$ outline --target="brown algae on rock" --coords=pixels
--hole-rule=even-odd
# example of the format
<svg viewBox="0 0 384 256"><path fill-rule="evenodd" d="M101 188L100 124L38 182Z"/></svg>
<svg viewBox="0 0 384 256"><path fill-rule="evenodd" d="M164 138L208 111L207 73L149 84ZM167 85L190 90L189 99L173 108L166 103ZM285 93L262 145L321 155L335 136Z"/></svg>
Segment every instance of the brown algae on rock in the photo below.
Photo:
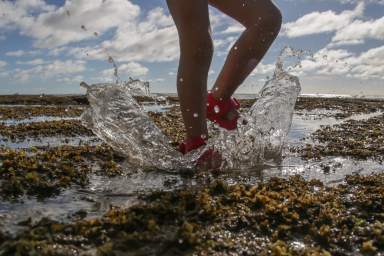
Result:
<svg viewBox="0 0 384 256"><path fill-rule="evenodd" d="M0 135L12 141L21 141L27 138L39 138L43 137L64 136L93 136L93 132L81 125L81 122L77 120L60 120L58 121L54 121L36 122L25 124L11 125L9 126L0 124Z"/></svg>
<svg viewBox="0 0 384 256"><path fill-rule="evenodd" d="M55 117L79 117L84 110L84 106L8 106L0 107L0 120L4 120L11 119L15 120L24 119L28 119L32 117L42 116Z"/></svg>
<svg viewBox="0 0 384 256"><path fill-rule="evenodd" d="M112 207L101 217L87 217L87 211L79 212L70 222L62 223L45 218L35 224L31 219L19 223L25 230L13 237L0 230L0 255L83 255L289 255L378 255L384 253L384 223L383 200L384 174L374 174L367 176L351 175L341 184L330 188L317 181L306 181L298 176L287 179L273 178L268 181L249 184L229 184L220 180L202 182L170 192L154 191L142 196L139 201L129 208ZM0 148L0 195L2 200L11 202L27 195L43 199L56 195L72 186L87 186L89 177L93 173L110 176L121 175L122 171L119 164L123 159L105 144L97 146L88 145L22 149ZM362 159L371 158L382 162L383 150L383 114L367 120L349 121L330 127L324 127L313 134L313 139L321 144L310 144L300 151L306 158L341 155ZM31 123L0 127L0 133L6 139L13 141L51 136L93 136L92 132L86 129L76 120L64 120ZM326 109L344 111L344 114L336 114L335 118L343 118L358 113L371 113L383 109L383 102L366 100L310 99L299 99L296 110ZM170 138L170 143L175 146L184 138L184 129L179 109L175 107L164 113L148 113L154 121ZM80 113L81 105L67 111L67 104L87 104L84 97L57 98L59 107L47 108L46 115L61 117L77 117ZM2 119L28 119L22 108L11 111L0 108ZM0 98L5 101L14 101L19 103L39 104L39 97ZM40 116L45 111L37 106L29 106L31 116ZM43 96L41 105L54 103L48 96ZM253 105L254 100L242 100L242 107ZM154 102L151 98L141 97L139 102ZM168 97L167 101L177 105L177 99Z"/></svg>
<svg viewBox="0 0 384 256"><path fill-rule="evenodd" d="M311 139L318 143L309 144L292 150L300 153L305 158L320 158L326 156L347 156L358 159L367 159L372 158L382 162L384 159L384 114L364 120L348 120L333 126L324 126L322 127L311 135Z"/></svg>
<svg viewBox="0 0 384 256"><path fill-rule="evenodd" d="M42 198L57 194L64 188L74 184L82 186L88 184L88 175L95 169L95 165L99 166L98 174L112 176L121 174L121 167L115 162L123 160L114 151L105 145L93 146L84 145L79 147L63 146L46 150L40 150L33 147L30 152L22 149L17 150L0 148L0 196L6 199L16 198L22 195L33 195Z"/></svg>
<svg viewBox="0 0 384 256"><path fill-rule="evenodd" d="M317 180L307 181L298 176L285 179L273 178L269 181L252 185L229 185L219 180L206 185L169 192L154 192L144 197L141 202L127 209L113 207L101 218L87 219L65 224L44 219L13 239L7 239L0 244L0 252L4 255L19 252L23 255L41 254L46 255L70 255L74 253L85 255L94 247L99 255L120 255L128 252L132 255L179 255L183 254L206 255L347 255L355 253L366 254L384 251L384 217L383 213L384 175L378 174L366 177L355 175L349 176L344 183L335 187L327 187ZM298 241L304 246L295 246Z"/></svg>

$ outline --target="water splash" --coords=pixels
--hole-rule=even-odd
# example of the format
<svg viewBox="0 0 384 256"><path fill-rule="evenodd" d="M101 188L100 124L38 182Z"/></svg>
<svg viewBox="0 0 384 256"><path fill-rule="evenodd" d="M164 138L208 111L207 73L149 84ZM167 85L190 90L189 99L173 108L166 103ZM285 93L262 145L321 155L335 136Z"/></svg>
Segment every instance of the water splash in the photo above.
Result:
<svg viewBox="0 0 384 256"><path fill-rule="evenodd" d="M303 55L304 51L298 51L288 47L282 50L277 62L273 77L267 81L259 93L260 96L248 112L242 114L238 124L238 128L236 132L231 132L221 129L218 137L211 140L209 145L220 151L224 159L222 168L231 168L241 169L259 165L269 160L279 160L282 150L287 138L291 125L296 101L301 89L300 83L298 77L291 75L284 70L283 65L287 57L299 57L298 64Z"/></svg>
<svg viewBox="0 0 384 256"><path fill-rule="evenodd" d="M149 96L149 84L138 80L131 79L127 82L112 84L100 84L89 86L84 83L81 85L87 89L87 96L91 107L83 114L82 119L84 125L93 130L95 134L121 153L129 157L130 161L142 167L171 170L190 169L194 167L193 162L205 151L204 147L184 156L169 145L169 140L147 115L144 110L133 97L134 95ZM213 147L221 153L223 160L222 169L228 169L237 168L241 169L259 165L271 159L276 159L280 156L290 128L296 100L301 90L299 79L284 70L283 65L287 57L301 57L303 53L288 47L283 49L277 62L274 75L264 86L259 93L260 97L248 112L242 114L237 131L233 132L221 130L218 136L209 140L207 147Z"/></svg>
<svg viewBox="0 0 384 256"><path fill-rule="evenodd" d="M131 162L145 168L152 168L157 167L161 169L170 169L181 168L182 158L181 154L179 153L169 145L169 140L152 121L133 97L140 82L133 80L131 82L116 84L97 84L92 86L82 83L81 86L87 89L87 97L91 107L85 111L81 117L82 123L87 127L93 130L96 135L122 154L128 157Z"/></svg>

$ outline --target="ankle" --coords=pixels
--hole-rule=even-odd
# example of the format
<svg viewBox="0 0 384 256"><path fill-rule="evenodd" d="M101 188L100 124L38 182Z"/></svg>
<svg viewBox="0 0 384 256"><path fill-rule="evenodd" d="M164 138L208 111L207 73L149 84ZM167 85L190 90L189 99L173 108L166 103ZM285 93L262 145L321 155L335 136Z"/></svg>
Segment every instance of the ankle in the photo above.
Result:
<svg viewBox="0 0 384 256"><path fill-rule="evenodd" d="M212 95L214 99L218 101L223 101L228 100L232 97L229 95L229 96L224 93L216 87L215 87L210 91L208 92Z"/></svg>
<svg viewBox="0 0 384 256"><path fill-rule="evenodd" d="M191 151L201 147L201 146L206 145L206 138L205 138L202 136L197 136L195 137L190 137L188 138L183 142L179 145L179 150L182 154L186 154Z"/></svg>

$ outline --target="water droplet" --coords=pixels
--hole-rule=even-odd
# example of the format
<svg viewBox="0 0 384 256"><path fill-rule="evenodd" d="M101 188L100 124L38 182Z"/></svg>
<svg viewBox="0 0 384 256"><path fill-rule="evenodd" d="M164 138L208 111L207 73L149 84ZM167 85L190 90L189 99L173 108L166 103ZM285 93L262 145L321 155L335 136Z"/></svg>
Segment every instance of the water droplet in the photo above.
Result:
<svg viewBox="0 0 384 256"><path fill-rule="evenodd" d="M180 78L179 81L182 82L184 81L183 78Z"/></svg>
<svg viewBox="0 0 384 256"><path fill-rule="evenodd" d="M214 105L214 112L218 114L220 112L220 108L217 104L215 107Z"/></svg>
<svg viewBox="0 0 384 256"><path fill-rule="evenodd" d="M236 46L235 45L234 50L237 50L239 48Z"/></svg>
<svg viewBox="0 0 384 256"><path fill-rule="evenodd" d="M207 140L207 135L206 134L202 134L201 137L201 138L205 140L206 138Z"/></svg>
<svg viewBox="0 0 384 256"><path fill-rule="evenodd" d="M198 113L194 113L193 116L195 118L197 118L199 116Z"/></svg>

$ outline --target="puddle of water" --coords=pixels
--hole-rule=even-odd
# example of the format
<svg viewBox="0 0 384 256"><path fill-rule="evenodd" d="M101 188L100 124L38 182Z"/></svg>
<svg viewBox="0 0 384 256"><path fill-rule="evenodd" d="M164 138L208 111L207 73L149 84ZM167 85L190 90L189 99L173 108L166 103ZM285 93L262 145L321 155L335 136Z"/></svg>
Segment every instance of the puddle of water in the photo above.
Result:
<svg viewBox="0 0 384 256"><path fill-rule="evenodd" d="M94 136L94 137L81 136L75 137L44 137L33 139L35 138L28 138L25 140L15 142L3 137L0 134L0 146L15 149L27 149L31 147L55 147L64 145L77 146L86 144L91 145L97 145L101 143L100 139Z"/></svg>
<svg viewBox="0 0 384 256"><path fill-rule="evenodd" d="M27 124L39 122L57 121L66 120L79 120L79 118L73 117L61 117L41 116L35 116L27 119L20 119L14 120L16 119L10 119L0 120L0 124L6 125L7 126L23 124Z"/></svg>
<svg viewBox="0 0 384 256"><path fill-rule="evenodd" d="M327 117L327 115L331 113L332 114L336 112L330 111L325 112L323 111L319 112L307 111L301 111L299 115L295 114L293 117L292 126L288 136L288 142L292 144L300 143L300 140L305 138L323 126L327 125L331 126L339 124L348 120L364 120L372 118L378 116L382 115L383 112L378 112L366 114L356 114L344 119L337 119L333 117Z"/></svg>
<svg viewBox="0 0 384 256"><path fill-rule="evenodd" d="M163 113L167 111L171 108L175 106L176 105L167 105L149 104L144 104L142 106L145 112L152 112L159 113Z"/></svg>

